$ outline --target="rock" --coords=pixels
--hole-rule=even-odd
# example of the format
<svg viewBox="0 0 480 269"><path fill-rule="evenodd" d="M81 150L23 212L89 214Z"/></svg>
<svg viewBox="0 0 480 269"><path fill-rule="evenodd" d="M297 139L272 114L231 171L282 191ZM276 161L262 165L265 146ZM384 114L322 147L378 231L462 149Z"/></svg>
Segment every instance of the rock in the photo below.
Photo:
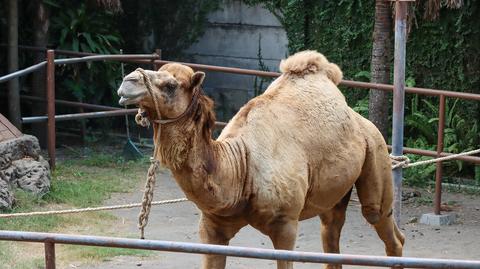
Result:
<svg viewBox="0 0 480 269"><path fill-rule="evenodd" d="M14 197L7 183L4 181L0 179L0 209L11 209L12 205L14 202Z"/></svg>
<svg viewBox="0 0 480 269"><path fill-rule="evenodd" d="M39 161L34 160L30 158L26 158L12 162L12 166L16 168L15 174L15 178L17 186L22 189L33 193L41 196L45 194L49 191L50 187L50 179L49 166L43 161L42 163L43 158L39 159Z"/></svg>
<svg viewBox="0 0 480 269"><path fill-rule="evenodd" d="M410 218L407 222L407 224L413 223L417 223L418 222L418 218L417 217L414 217Z"/></svg>
<svg viewBox="0 0 480 269"><path fill-rule="evenodd" d="M11 209L14 200L12 188L20 188L40 196L46 194L50 188L50 169L48 163L40 155L40 148L36 137L28 135L23 135L19 137L0 142L0 209Z"/></svg>
<svg viewBox="0 0 480 269"><path fill-rule="evenodd" d="M407 201L416 197L421 197L421 193L419 191L415 190L413 191L403 191L402 194L402 201Z"/></svg>
<svg viewBox="0 0 480 269"><path fill-rule="evenodd" d="M25 157L30 157L36 159L40 156L40 149L37 138L33 136L28 135L24 135L17 138L4 141L0 142L0 170L3 170L10 166L12 161L21 159Z"/></svg>

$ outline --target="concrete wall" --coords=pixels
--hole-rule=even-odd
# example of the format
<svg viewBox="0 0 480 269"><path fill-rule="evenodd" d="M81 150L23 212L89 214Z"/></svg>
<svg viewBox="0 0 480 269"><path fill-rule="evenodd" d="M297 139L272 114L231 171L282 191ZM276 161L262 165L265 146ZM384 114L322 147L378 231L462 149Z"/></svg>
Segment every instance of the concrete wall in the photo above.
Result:
<svg viewBox="0 0 480 269"><path fill-rule="evenodd" d="M225 0L219 9L208 16L208 25L203 36L198 41L185 51L185 60L197 63L253 69L259 69L259 61L258 57L260 40L261 53L263 61L270 71L278 71L279 62L287 55L287 40L285 31L274 15L260 6L249 6L238 0ZM254 82L256 77L213 72L208 72L204 87L205 91L216 100L217 116L220 120L228 120L237 112L240 107L254 96Z"/></svg>

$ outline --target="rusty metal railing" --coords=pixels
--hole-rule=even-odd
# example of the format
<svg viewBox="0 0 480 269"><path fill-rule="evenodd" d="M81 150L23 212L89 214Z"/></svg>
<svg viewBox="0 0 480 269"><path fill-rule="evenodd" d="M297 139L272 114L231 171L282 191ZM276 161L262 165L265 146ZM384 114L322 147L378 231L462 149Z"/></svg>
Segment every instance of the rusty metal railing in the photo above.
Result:
<svg viewBox="0 0 480 269"><path fill-rule="evenodd" d="M417 268L452 269L456 268L469 269L476 269L480 268L480 261L470 260L440 259L435 259L404 257L393 257L362 255L338 254L308 252L241 247L193 243L152 240L134 239L108 237L31 232L11 231L0 231L0 240L44 243L45 253L45 263L46 269L55 269L55 244L62 244L122 248L188 253L199 254L211 254L237 257L272 260L278 260L309 263L334 264L402 268Z"/></svg>

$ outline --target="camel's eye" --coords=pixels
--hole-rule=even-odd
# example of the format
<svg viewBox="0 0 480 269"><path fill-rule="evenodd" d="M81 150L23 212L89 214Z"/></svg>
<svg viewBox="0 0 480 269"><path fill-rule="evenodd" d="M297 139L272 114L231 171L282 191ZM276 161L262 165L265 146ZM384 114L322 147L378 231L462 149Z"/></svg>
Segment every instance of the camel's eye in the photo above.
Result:
<svg viewBox="0 0 480 269"><path fill-rule="evenodd" d="M126 77L125 76L124 81L136 82L140 79L133 77Z"/></svg>
<svg viewBox="0 0 480 269"><path fill-rule="evenodd" d="M173 81L169 81L169 82L165 84L164 88L167 93L167 94L172 95L175 91L177 87L178 84L177 83Z"/></svg>

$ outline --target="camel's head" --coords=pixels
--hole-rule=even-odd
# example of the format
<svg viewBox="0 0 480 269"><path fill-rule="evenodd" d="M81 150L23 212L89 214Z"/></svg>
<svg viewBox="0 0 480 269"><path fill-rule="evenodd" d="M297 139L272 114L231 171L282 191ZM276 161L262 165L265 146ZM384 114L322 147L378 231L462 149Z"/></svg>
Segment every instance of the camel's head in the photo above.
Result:
<svg viewBox="0 0 480 269"><path fill-rule="evenodd" d="M136 70L127 75L124 79L117 92L120 97L119 105L137 105L149 111L155 111L155 105L152 94L158 103L158 108L162 118L174 118L181 114L186 110L190 103L192 98L193 90L201 85L206 75L202 72L194 72L190 67L175 63L163 65L158 71L144 70ZM144 76L147 76L151 84L151 94L147 88Z"/></svg>

